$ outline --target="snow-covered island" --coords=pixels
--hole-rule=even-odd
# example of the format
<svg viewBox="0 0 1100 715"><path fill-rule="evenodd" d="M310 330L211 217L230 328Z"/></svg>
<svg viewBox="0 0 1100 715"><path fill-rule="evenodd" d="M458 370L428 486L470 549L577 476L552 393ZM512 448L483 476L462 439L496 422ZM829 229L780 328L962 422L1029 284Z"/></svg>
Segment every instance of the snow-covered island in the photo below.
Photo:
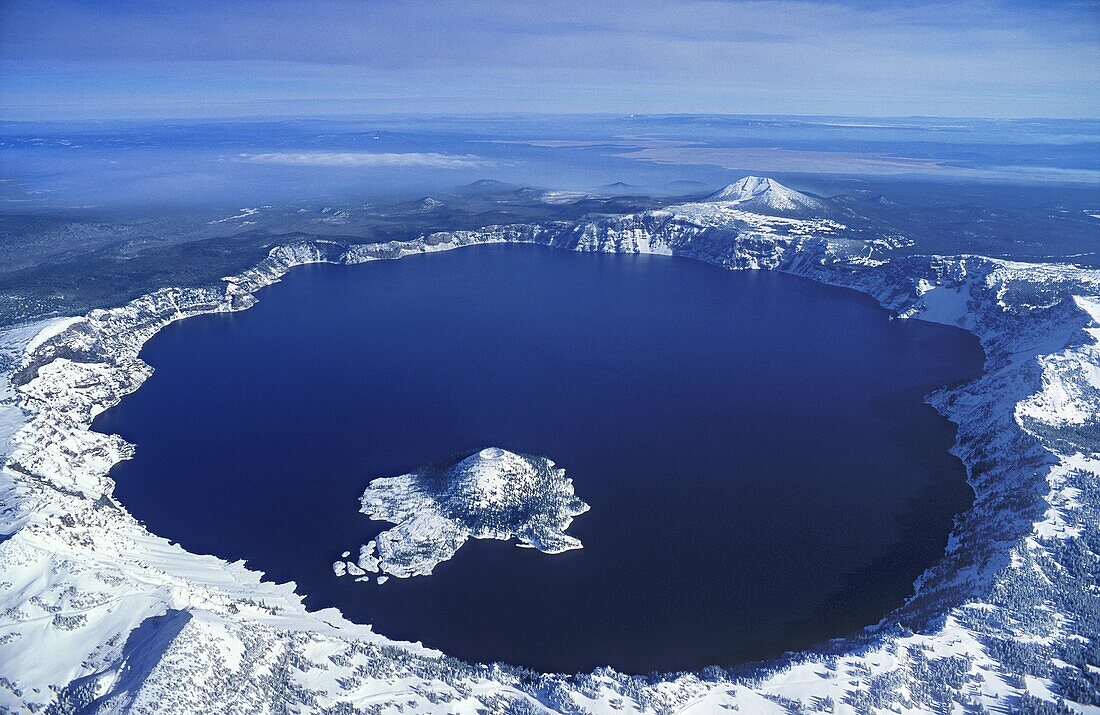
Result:
<svg viewBox="0 0 1100 715"><path fill-rule="evenodd" d="M380 584L388 575L400 578L430 574L438 564L450 559L469 538L503 540L518 539L518 545L551 554L582 548L581 541L564 533L575 517L588 511L589 505L575 496L573 482L547 458L489 447L457 460L427 467L409 474L373 480L361 497L361 511L371 518L396 524L360 548L358 562L339 560L332 565L337 576L348 574L367 581L367 573L381 573Z"/></svg>

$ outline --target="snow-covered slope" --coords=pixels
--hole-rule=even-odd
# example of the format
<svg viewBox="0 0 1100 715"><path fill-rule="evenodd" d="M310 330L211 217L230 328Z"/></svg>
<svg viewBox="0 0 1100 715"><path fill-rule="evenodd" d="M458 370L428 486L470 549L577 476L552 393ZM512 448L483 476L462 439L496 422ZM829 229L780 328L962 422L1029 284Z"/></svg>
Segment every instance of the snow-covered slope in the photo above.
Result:
<svg viewBox="0 0 1100 715"><path fill-rule="evenodd" d="M6 425L0 524L0 596L0 710L68 712L597 712L832 711L841 712L1018 711L1033 701L1065 697L1072 709L1096 709L1100 623L1100 435L1100 272L1071 266L1014 263L975 256L894 256L895 239L857 241L831 220L769 216L724 199L590 222L503 226L426 236L413 241L351 246L322 240L277 247L257 267L227 279L223 290L163 289L111 310L98 310L74 320L11 332L4 339L6 372L0 425ZM132 450L122 439L90 432L91 418L140 386L151 370L137 356L144 342L173 320L208 312L247 309L255 292L303 262L354 263L497 242L535 243L569 250L676 254L732 269L779 270L868 293L900 316L958 324L979 336L987 355L983 377L930 395L930 403L959 426L955 451L965 463L976 501L957 521L943 560L920 578L913 598L864 634L758 668L637 679L608 669L569 677L460 662L414 645L393 642L331 610L307 613L291 584L268 584L242 565L192 554L148 532L113 497L108 470Z"/></svg>
<svg viewBox="0 0 1100 715"><path fill-rule="evenodd" d="M825 202L789 188L769 178L747 176L734 183L730 184L707 197L707 202L725 202L733 204L745 210L767 214L774 213L802 212L809 213L826 211L828 207Z"/></svg>

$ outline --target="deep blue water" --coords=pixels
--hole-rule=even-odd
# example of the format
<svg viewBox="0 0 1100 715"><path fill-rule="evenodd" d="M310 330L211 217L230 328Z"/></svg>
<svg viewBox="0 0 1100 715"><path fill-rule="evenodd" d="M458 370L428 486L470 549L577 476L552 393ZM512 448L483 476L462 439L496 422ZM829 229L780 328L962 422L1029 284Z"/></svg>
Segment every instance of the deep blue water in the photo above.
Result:
<svg viewBox="0 0 1100 715"><path fill-rule="evenodd" d="M295 580L311 607L331 606L391 637L422 641L458 657L572 672L606 663L630 672L683 669L768 657L873 623L909 595L914 578L941 555L954 514L968 507L971 496L961 463L948 453L955 429L922 401L922 394L979 373L982 355L976 339L958 329L893 319L867 296L780 274L726 271L685 260L659 257L584 255L523 246L497 246L349 267L303 266L260 294L260 305L241 314L203 316L171 325L148 343L141 356L157 369L147 384L94 424L138 444L136 457L114 469L118 498L154 531L196 551L247 561L276 580ZM564 468L591 509L571 526L585 549L552 556L498 542L471 541L430 577L368 585L334 577L329 564L388 526L358 513L358 497L371 478L393 475L488 445L549 456Z"/></svg>

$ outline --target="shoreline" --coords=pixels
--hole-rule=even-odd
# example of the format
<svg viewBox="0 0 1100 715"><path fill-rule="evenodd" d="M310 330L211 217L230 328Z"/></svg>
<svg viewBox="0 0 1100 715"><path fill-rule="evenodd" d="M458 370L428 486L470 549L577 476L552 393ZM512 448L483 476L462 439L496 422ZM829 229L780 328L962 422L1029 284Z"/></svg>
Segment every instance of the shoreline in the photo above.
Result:
<svg viewBox="0 0 1100 715"><path fill-rule="evenodd" d="M0 706L50 701L49 685L71 703L140 696L170 683L156 668L134 691L116 692L129 634L152 618L188 613L178 633L145 655L177 669L189 665L170 658L210 647L238 652L226 681L254 678L242 648L257 627L274 647L314 662L311 670L341 670L340 663L318 666L307 651L344 648L407 675L387 676L431 683L423 675L445 663L465 687L438 687L438 711L491 696L553 709L558 699L589 708L619 699L632 708L677 708L696 701L745 703L770 696L812 704L814 698L852 698L851 676L831 662L862 663L869 673L853 691L871 696L874 677L891 672L907 674L925 647L953 673L965 659L967 681L986 704L1042 689L1020 673L1021 687L993 683L996 670L1017 676L988 654L982 640L998 629L979 617L1004 608L988 601L1003 577L1051 551L1041 540L1072 538L1090 528L1086 515L1098 506L1077 483L1100 475L1100 456L1083 448L1054 447L1022 423L1065 429L1064 414L1094 414L1100 313L1100 271L1055 264L1026 264L979 257L905 256L891 262L888 249L812 236L780 236L742 230L730 241L703 241L704 221L678 219L675 208L592 223L503 226L433 235L404 242L358 245L316 240L275 247L255 268L225 279L225 290L163 288L120 307L69 320L56 332L33 342L11 374L10 401L27 415L14 434L4 467L2 531L15 533L0 543L4 579L23 578L0 591L0 605L27 615L0 631L0 648L15 646L29 658L44 656L29 629L35 599L59 607L51 616L57 638L72 645L74 663L58 663L32 683L0 682ZM978 336L987 357L982 377L929 395L928 402L958 427L953 453L964 461L975 504L955 521L944 557L917 580L913 597L861 637L837 639L828 650L804 652L767 664L750 680L685 674L646 685L606 668L576 678L547 673L528 683L510 666L462 664L416 644L397 643L342 618L335 609L307 612L292 583L274 585L243 566L187 552L148 532L114 501L108 471L132 449L118 438L89 432L93 417L141 385L151 371L137 356L143 343L170 322L195 315L248 309L261 288L277 281L293 266L309 263L353 264L476 245L513 242L536 243L566 250L681 255L728 268L777 270L868 293L895 315L961 326ZM1073 638L1072 613L1055 613L1042 638L1053 644ZM359 691L311 688L324 703L335 703ZM368 692L378 684L362 678L358 689ZM256 693L256 704L272 700L270 693ZM119 584L102 578L114 570Z"/></svg>

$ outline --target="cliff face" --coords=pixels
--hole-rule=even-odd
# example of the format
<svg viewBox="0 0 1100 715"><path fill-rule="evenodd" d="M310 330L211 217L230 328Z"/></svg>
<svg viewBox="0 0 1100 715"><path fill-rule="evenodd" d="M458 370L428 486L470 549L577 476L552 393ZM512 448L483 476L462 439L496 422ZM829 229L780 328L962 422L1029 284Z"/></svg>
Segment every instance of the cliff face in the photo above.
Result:
<svg viewBox="0 0 1100 715"><path fill-rule="evenodd" d="M319 240L277 247L258 266L226 279L223 290L162 289L115 309L98 310L59 326L8 333L9 370L0 423L9 425L3 472L0 555L0 709L203 712L410 706L418 711L676 711L701 702L785 711L786 707L925 710L957 704L1015 707L1023 697L1096 699L1094 639L1100 637L1096 525L1100 520L1100 273L1071 266L1020 264L973 256L892 256L897 239L860 240L836 220L763 215L720 200L586 222L504 226L429 235L407 242L354 245ZM291 584L273 585L240 564L194 555L148 532L114 500L108 470L132 450L124 441L89 430L93 417L139 387L151 371L137 356L144 342L173 320L204 313L245 309L256 303L254 293L304 262L358 263L490 243L531 243L569 250L677 255L732 269L773 269L868 293L898 315L960 325L978 335L987 354L986 372L979 380L930 395L930 403L959 426L955 452L964 460L976 497L973 508L958 519L943 560L919 579L914 597L862 637L834 642L825 652L797 654L747 675L717 671L640 681L606 669L574 678L462 663L415 645L394 643L332 611L306 612Z"/></svg>

